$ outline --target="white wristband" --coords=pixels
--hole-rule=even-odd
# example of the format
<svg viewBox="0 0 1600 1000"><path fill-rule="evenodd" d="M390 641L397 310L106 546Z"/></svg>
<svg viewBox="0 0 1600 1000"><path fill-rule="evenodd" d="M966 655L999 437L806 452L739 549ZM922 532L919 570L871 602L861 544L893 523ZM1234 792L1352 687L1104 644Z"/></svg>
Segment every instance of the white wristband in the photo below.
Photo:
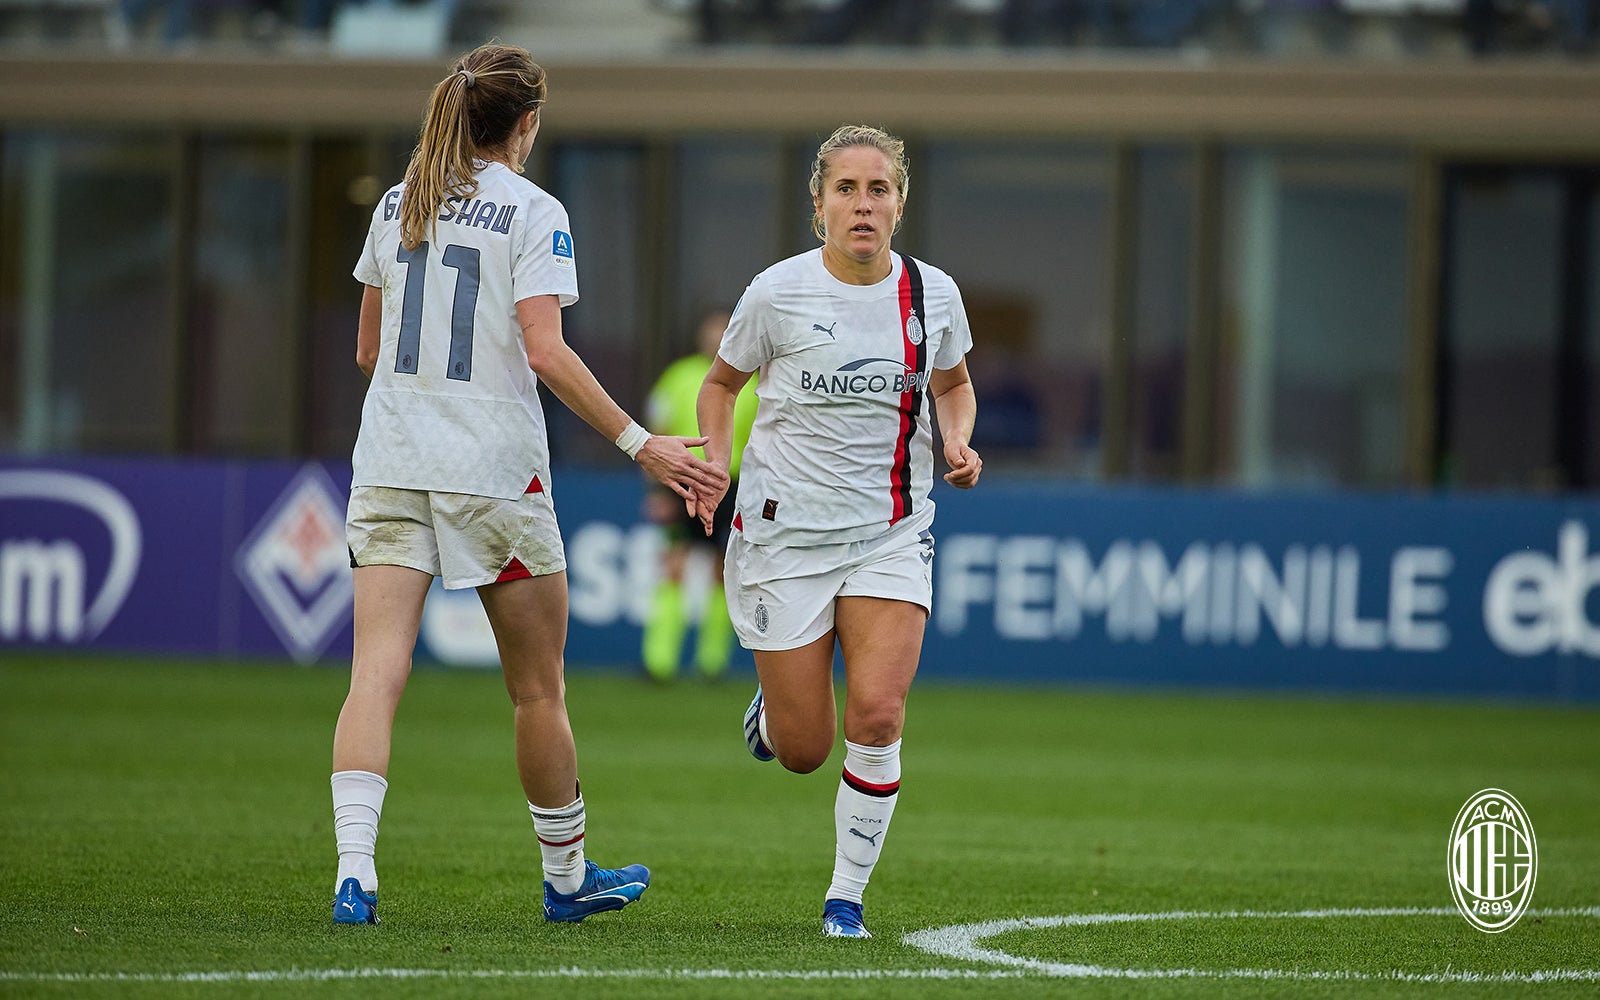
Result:
<svg viewBox="0 0 1600 1000"><path fill-rule="evenodd" d="M637 453L652 435L646 429L633 420L628 425L616 439L615 444L633 460Z"/></svg>

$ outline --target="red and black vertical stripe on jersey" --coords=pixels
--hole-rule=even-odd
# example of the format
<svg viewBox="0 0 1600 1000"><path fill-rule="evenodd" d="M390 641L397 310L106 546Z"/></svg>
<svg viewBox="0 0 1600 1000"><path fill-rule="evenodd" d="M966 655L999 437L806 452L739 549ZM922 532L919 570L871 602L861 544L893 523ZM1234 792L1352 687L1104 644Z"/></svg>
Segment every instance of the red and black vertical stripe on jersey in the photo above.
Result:
<svg viewBox="0 0 1600 1000"><path fill-rule="evenodd" d="M890 480L893 505L890 521L891 525L912 513L912 444L923 405L922 374L926 366L927 322L924 305L924 285L918 266L910 256L900 255L903 266L898 288L904 363L906 367L907 387L900 399L900 419ZM914 344L906 332L913 316L924 331Z"/></svg>

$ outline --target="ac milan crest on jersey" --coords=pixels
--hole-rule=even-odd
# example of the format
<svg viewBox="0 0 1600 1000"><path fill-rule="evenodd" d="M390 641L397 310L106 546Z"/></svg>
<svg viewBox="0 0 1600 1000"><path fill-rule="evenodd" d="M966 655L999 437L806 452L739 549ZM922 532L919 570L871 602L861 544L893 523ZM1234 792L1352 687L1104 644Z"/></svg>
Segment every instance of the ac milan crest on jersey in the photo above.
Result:
<svg viewBox="0 0 1600 1000"><path fill-rule="evenodd" d="M915 310L912 310L905 324L905 337L913 345L920 345L924 338L924 330Z"/></svg>

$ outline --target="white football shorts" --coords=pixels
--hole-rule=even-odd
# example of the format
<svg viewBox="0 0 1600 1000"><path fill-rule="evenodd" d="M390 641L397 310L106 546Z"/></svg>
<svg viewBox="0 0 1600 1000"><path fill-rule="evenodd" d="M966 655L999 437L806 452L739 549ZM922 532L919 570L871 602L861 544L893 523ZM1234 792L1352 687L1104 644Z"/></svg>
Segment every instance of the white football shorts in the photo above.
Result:
<svg viewBox="0 0 1600 1000"><path fill-rule="evenodd" d="M819 638L834 628L835 598L859 596L899 600L918 605L931 614L934 541L928 525L919 518L896 526L878 538L824 546L792 546L751 544L740 530L732 531L724 565L724 582L733 624L742 645L753 650L782 650L798 648Z"/></svg>
<svg viewBox="0 0 1600 1000"><path fill-rule="evenodd" d="M370 486L352 488L347 519L347 539L353 566L399 565L442 577L445 589L464 589L506 580L547 575L566 569L564 548L549 492L530 492L515 501L474 495Z"/></svg>

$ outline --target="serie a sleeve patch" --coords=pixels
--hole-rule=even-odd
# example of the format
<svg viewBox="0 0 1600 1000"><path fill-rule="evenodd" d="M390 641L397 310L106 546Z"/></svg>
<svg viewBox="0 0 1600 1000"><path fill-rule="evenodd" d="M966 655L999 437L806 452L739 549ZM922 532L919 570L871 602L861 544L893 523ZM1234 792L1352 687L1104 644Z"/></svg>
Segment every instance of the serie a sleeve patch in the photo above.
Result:
<svg viewBox="0 0 1600 1000"><path fill-rule="evenodd" d="M572 239L569 233L556 229L552 234L551 256L553 264L558 267L569 268L574 265L574 255Z"/></svg>

